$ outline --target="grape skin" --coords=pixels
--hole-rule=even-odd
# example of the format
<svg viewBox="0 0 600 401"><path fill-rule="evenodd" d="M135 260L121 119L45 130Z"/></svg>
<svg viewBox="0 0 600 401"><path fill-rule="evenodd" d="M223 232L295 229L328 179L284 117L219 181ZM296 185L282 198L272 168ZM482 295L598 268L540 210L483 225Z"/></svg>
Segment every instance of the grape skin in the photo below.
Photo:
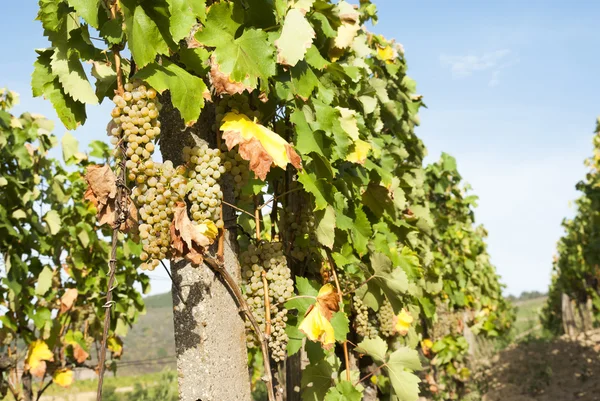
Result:
<svg viewBox="0 0 600 401"><path fill-rule="evenodd" d="M246 251L241 254L242 273L244 294L249 306L256 318L261 330L265 330L266 324L264 298L264 290L262 278L264 273L268 285L271 319L271 335L268 343L273 360L277 362L285 360L288 338L285 330L288 311L283 306L286 300L293 296L293 281L291 277L291 272L287 264L287 260L283 252L283 244L279 242L265 242L258 246L251 244ZM251 330L250 322L246 322L247 330L247 342L249 347L257 347L259 343L255 335Z"/></svg>

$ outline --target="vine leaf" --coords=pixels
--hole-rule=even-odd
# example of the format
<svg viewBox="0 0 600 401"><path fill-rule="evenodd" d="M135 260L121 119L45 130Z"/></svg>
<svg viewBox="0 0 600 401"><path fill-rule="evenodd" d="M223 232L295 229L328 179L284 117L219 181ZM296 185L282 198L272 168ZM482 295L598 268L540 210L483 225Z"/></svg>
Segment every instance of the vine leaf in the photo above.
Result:
<svg viewBox="0 0 600 401"><path fill-rule="evenodd" d="M60 386L64 388L70 387L74 380L74 374L72 370L68 369L64 368L66 369L61 369L56 371L53 376L53 382Z"/></svg>
<svg viewBox="0 0 600 401"><path fill-rule="evenodd" d="M402 302L399 295L405 294L409 288L408 284L409 284L407 275L403 269L394 267L390 259L385 255L381 253L373 253L370 258L371 265L374 272L374 277L373 279L385 294L396 313L402 309Z"/></svg>
<svg viewBox="0 0 600 401"><path fill-rule="evenodd" d="M332 319L333 313L339 311L339 296L332 284L328 283L319 290L315 304L311 305L307 311L304 319L299 326L299 330L305 334L310 340L322 343L323 348L328 349L332 348L336 339L334 329L330 321Z"/></svg>
<svg viewBox="0 0 600 401"><path fill-rule="evenodd" d="M173 106L179 110L186 125L193 125L197 120L204 105L204 100L203 95L207 89L202 79L187 72L186 70L167 60L163 60L162 65L155 63L150 64L137 73L136 77L145 81L161 94L166 90L170 90Z"/></svg>
<svg viewBox="0 0 600 401"><path fill-rule="evenodd" d="M207 247L213 243L217 235L218 230L212 221L208 220L202 224L193 224L188 216L185 202L178 202L175 208L173 221L170 227L171 238L172 242L171 245L176 257L185 258L196 264L201 264L203 261L203 256Z"/></svg>
<svg viewBox="0 0 600 401"><path fill-rule="evenodd" d="M374 361L381 363L385 362L386 355L388 348L387 344L384 340L379 337L373 338L366 338L356 346L355 351L359 353L368 355L373 358Z"/></svg>
<svg viewBox="0 0 600 401"><path fill-rule="evenodd" d="M47 223L47 227L50 234L52 235L56 235L60 229L61 227L61 221L59 213L55 210L49 210L44 217L44 221Z"/></svg>
<svg viewBox="0 0 600 401"><path fill-rule="evenodd" d="M222 72L220 69L215 57L214 54L210 57L210 77L212 85L215 90L219 95L225 93L230 95L239 94L243 93L246 89L250 93L253 89L253 87L245 85L243 82L238 82L232 81L230 75Z"/></svg>
<svg viewBox="0 0 600 401"><path fill-rule="evenodd" d="M27 357L26 362L25 370L29 370L33 376L40 378L43 377L46 370L46 361L53 361L54 357L52 352L44 341L40 340L37 340L30 344Z"/></svg>
<svg viewBox="0 0 600 401"><path fill-rule="evenodd" d="M351 382L347 381L341 381L334 387L330 388L325 397L323 401L362 401L362 394Z"/></svg>
<svg viewBox="0 0 600 401"><path fill-rule="evenodd" d="M289 66L295 66L299 61L303 59L307 51L312 45L315 35L315 31L304 16L305 12L299 9L292 8L287 13L282 30L281 36L274 42L277 49L277 62Z"/></svg>
<svg viewBox="0 0 600 401"><path fill-rule="evenodd" d="M68 0L69 5L73 7L78 14L91 26L97 29L99 26L99 10L105 11L101 4L101 0Z"/></svg>
<svg viewBox="0 0 600 401"><path fill-rule="evenodd" d="M301 385L303 389L302 396L302 400L311 401L322 401L333 384L332 374L333 376L333 368L326 360L322 360L317 363L308 365L302 373L301 381Z"/></svg>
<svg viewBox="0 0 600 401"><path fill-rule="evenodd" d="M262 80L265 88L268 78L276 74L276 67L274 57L274 49L265 31L256 29L245 29L241 35L236 38L236 32L241 25L234 17L234 4L229 2L222 2L211 5L205 25L202 30L196 33L195 39L203 45L215 48L214 53L217 62L222 73L229 75L232 81L239 82L251 88L256 88L258 77Z"/></svg>
<svg viewBox="0 0 600 401"><path fill-rule="evenodd" d="M367 142L359 139L359 140L354 141L353 145L350 151L346 157L346 160L350 162L364 165L369 152L372 148L370 144Z"/></svg>
<svg viewBox="0 0 600 401"><path fill-rule="evenodd" d="M201 1L191 0L167 0L170 16L170 24L169 29L174 41L178 42L189 35L193 27L196 23L196 17L203 21L205 17L205 0Z"/></svg>
<svg viewBox="0 0 600 401"><path fill-rule="evenodd" d="M45 295L52 286L52 281L54 273L53 269L49 266L45 266L40 274L39 274L35 292L36 295L41 296Z"/></svg>
<svg viewBox="0 0 600 401"><path fill-rule="evenodd" d="M145 2L144 5L139 4L137 0L121 0L120 3L124 15L129 48L138 68L144 67L155 60L156 55L166 55L169 51L169 44L174 42L168 32L169 22L163 20L169 14L163 5L152 6L154 2Z"/></svg>
<svg viewBox="0 0 600 401"><path fill-rule="evenodd" d="M330 249L334 248L333 247L335 236L335 232L336 214L335 209L331 206L327 206L324 210L320 210L315 213L315 219L317 224L316 231L316 236L319 242Z"/></svg>
<svg viewBox="0 0 600 401"><path fill-rule="evenodd" d="M117 192L116 181L116 176L108 164L102 165L92 165L88 166L85 177L88 187L85 193L84 198L92 203L98 211L97 218L100 226L114 220L114 204Z"/></svg>
<svg viewBox="0 0 600 401"><path fill-rule="evenodd" d="M50 64L53 73L58 79L64 89L65 93L72 97L73 100L94 105L98 104L98 99L95 94L91 84L88 79L79 58L74 54L69 56L66 48L60 46L55 48Z"/></svg>
<svg viewBox="0 0 600 401"><path fill-rule="evenodd" d="M75 288L68 288L63 295L60 300L61 305L60 306L60 312L61 314L66 312L70 310L72 307L78 296L78 290Z"/></svg>
<svg viewBox="0 0 600 401"><path fill-rule="evenodd" d="M400 335L404 336L408 333L410 329L414 319L408 312L404 307L397 316L394 316L394 328Z"/></svg>
<svg viewBox="0 0 600 401"><path fill-rule="evenodd" d="M421 369L421 365L417 351L406 347L402 347L391 354L386 365L386 370L388 371L392 387L396 396L402 401L416 401L419 396L419 392L418 385L420 380L415 374L405 369L417 370Z"/></svg>
<svg viewBox="0 0 600 401"><path fill-rule="evenodd" d="M223 118L221 128L223 132L223 138L229 150L239 144L239 154L244 159L250 161L250 168L260 180L265 180L267 174L273 164L285 170L288 163L300 170L302 166L300 157L289 143L276 133L258 123L256 117L253 122L246 115L235 112L228 112Z"/></svg>

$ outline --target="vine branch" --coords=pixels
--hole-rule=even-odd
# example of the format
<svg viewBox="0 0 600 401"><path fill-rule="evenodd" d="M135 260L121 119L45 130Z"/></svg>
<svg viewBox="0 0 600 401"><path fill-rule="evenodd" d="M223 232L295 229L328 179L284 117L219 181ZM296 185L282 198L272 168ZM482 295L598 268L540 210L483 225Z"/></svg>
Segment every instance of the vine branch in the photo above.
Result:
<svg viewBox="0 0 600 401"><path fill-rule="evenodd" d="M263 333L259 325L249 307L239 287L234 279L229 272L225 269L223 264L216 260L206 256L203 261L211 268L220 275L229 289L232 293L242 313L250 323L252 328L260 342L265 373L263 380L266 384L269 401L276 401L276 400L273 388L273 381L270 366L270 358L268 349L267 338Z"/></svg>
<svg viewBox="0 0 600 401"><path fill-rule="evenodd" d="M126 151L123 141L120 145L122 156L118 164L119 170L119 175L117 181L117 189L115 213L115 225L113 229L111 251L109 263L109 277L105 308L105 314L102 339L99 360L99 374L96 401L102 401L103 380L106 366L105 365L108 334L110 327L112 299L112 292L115 280L117 250L118 242L118 234L121 223L127 221L127 207L123 204L126 186L126 169L124 156ZM115 45L111 50L113 50L117 80L117 93L122 95L124 91L121 67L121 60L119 50ZM116 20L119 6L118 1L116 0L110 6L111 19Z"/></svg>

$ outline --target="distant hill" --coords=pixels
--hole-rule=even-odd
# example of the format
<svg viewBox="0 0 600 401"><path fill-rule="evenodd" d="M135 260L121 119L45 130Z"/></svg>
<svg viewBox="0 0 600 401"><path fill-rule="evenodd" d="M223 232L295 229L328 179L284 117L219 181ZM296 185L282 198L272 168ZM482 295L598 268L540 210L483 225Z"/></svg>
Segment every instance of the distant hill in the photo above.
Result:
<svg viewBox="0 0 600 401"><path fill-rule="evenodd" d="M130 330L124 340L124 351L122 359L118 363L118 375L130 375L160 371L166 367L176 369L173 321L173 310L171 292L144 298L147 310L145 315L140 316L139 320Z"/></svg>
<svg viewBox="0 0 600 401"><path fill-rule="evenodd" d="M154 308L163 308L167 307L172 308L173 304L172 303L172 296L170 292L166 292L168 293L159 294L146 297L144 299L147 309Z"/></svg>

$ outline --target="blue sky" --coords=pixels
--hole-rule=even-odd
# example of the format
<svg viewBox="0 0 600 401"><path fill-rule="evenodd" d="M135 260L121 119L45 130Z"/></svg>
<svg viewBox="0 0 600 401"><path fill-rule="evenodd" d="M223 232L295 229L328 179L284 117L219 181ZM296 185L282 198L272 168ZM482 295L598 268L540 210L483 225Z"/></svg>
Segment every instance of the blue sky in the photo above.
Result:
<svg viewBox="0 0 600 401"><path fill-rule="evenodd" d="M525 290L547 290L555 245L562 232L560 225L562 218L574 214L568 203L578 196L573 186L584 177L583 160L591 154L591 141L596 117L600 112L600 91L597 20L600 4L590 1L567 2L549 1L451 1L404 2L388 0L376 2L381 20L372 30L403 43L411 77L415 79L428 107L421 112L422 123L417 132L429 149L428 163L437 160L442 150L456 157L461 174L473 187L480 200L476 215L477 222L485 225L489 232L489 249L492 259L508 288L507 293L517 294ZM47 46L39 23L34 20L37 10L37 1L5 3L3 22L0 26L0 87L6 86L21 93L21 104L15 111L34 111L56 119L50 104L41 98L32 99L29 84L36 48ZM101 107L88 107L88 122L75 133L84 147L91 139L103 139L110 106L106 101ZM170 284L165 274L157 270L151 273L154 293L166 291ZM66 131L57 120L56 134L60 136Z"/></svg>

